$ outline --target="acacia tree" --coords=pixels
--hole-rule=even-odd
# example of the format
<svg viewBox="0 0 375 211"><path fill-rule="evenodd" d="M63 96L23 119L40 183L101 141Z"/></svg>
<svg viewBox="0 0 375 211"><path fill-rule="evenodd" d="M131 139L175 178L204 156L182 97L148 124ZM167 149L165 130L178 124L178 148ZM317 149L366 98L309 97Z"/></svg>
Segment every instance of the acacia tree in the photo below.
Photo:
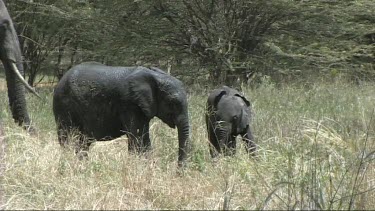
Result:
<svg viewBox="0 0 375 211"><path fill-rule="evenodd" d="M94 24L95 16L91 14L96 12L90 8L90 4L85 2L65 0L50 0L28 1L17 0L9 3L9 7L16 13L15 20L17 24L17 30L20 35L21 45L24 58L25 69L25 73L28 77L28 84L33 85L36 81L36 77L42 72L43 68L48 70L41 76L55 74L60 78L65 71L61 68L64 52L72 52L73 58L75 50L80 47L87 48L93 47L98 43L96 33L98 27Z"/></svg>
<svg viewBox="0 0 375 211"><path fill-rule="evenodd" d="M283 18L289 13L284 1L240 0L230 0L190 1L184 0L179 3L174 1L162 0L158 0L154 7L172 26L169 35L165 41L168 45L179 50L184 53L188 53L198 59L200 65L205 66L210 68L209 74L213 81L219 83L228 82L228 75L238 70L242 71L246 71L246 59L254 55L259 44L263 42L265 34L270 30L272 25Z"/></svg>
<svg viewBox="0 0 375 211"><path fill-rule="evenodd" d="M17 24L17 30L20 35L21 49L23 53L24 61L25 73L28 77L28 83L32 86L35 84L36 77L40 72L45 61L53 52L59 44L59 38L63 34L65 22L67 18L68 14L54 5L58 1L54 0L43 0L38 2L30 1L12 1L9 5L16 13L15 20Z"/></svg>

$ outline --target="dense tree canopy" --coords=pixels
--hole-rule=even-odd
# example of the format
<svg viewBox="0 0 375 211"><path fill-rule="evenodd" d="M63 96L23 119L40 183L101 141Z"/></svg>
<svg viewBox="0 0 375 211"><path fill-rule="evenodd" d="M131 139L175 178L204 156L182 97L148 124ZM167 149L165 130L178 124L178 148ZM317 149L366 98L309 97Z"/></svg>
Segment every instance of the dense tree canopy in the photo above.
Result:
<svg viewBox="0 0 375 211"><path fill-rule="evenodd" d="M267 77L275 81L302 79L323 76L327 78L344 77L357 81L374 79L375 2L370 0L328 1L321 0L311 1L289 0L230 0L184 1L158 0L154 1L134 0L13 0L6 2L16 25L22 44L27 76L30 84L36 83L46 75L61 77L66 70L73 65L82 61L94 60L112 65L133 65L158 66L187 81L191 78L230 84L233 77L248 75L249 79L255 81Z"/></svg>

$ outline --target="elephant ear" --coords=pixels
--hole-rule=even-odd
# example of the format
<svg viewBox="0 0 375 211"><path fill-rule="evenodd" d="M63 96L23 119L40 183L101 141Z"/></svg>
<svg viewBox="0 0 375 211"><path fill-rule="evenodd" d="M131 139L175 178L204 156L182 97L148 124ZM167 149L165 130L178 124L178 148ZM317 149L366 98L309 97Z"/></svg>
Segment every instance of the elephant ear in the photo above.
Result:
<svg viewBox="0 0 375 211"><path fill-rule="evenodd" d="M146 117L150 118L154 117L157 113L156 92L156 83L152 78L151 76L146 73L142 71L135 74L134 77L130 77L129 80L132 102L139 106L144 113Z"/></svg>
<svg viewBox="0 0 375 211"><path fill-rule="evenodd" d="M214 107L217 108L217 106L222 97L226 94L228 93L224 90L221 90L223 91L219 91L221 92L217 95L216 96L214 99Z"/></svg>
<svg viewBox="0 0 375 211"><path fill-rule="evenodd" d="M233 95L241 98L242 98L245 103L248 107L251 105L250 101L247 100L246 97L240 94L237 94Z"/></svg>

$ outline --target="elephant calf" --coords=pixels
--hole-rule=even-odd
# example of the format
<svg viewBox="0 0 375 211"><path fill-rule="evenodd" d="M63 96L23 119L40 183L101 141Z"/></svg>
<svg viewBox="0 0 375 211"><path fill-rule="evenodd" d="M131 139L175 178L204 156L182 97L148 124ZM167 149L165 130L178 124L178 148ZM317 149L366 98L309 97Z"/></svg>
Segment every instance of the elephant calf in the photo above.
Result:
<svg viewBox="0 0 375 211"><path fill-rule="evenodd" d="M149 133L149 121L156 116L172 128L178 127L179 150L178 159L179 166L184 164L189 146L190 132L187 98L182 82L158 69L150 69L143 67L113 67L91 62L92 63L83 63L73 67L64 75L55 88L53 99L53 110L58 129L59 144L65 147L70 131L77 130L81 133L80 142L75 152L86 155L90 145L95 140L101 141L110 140L125 135L129 137L128 146L129 151L145 151L151 148Z"/></svg>
<svg viewBox="0 0 375 211"><path fill-rule="evenodd" d="M250 126L251 113L250 112L250 102L240 93L238 91L227 86L223 86L212 91L209 95L207 102L206 119L206 123L210 145L209 147L212 158L216 157L220 153L224 152L224 155L234 155L236 152L236 136L241 135L243 140L246 144L246 148L247 152L254 154L256 148Z"/></svg>

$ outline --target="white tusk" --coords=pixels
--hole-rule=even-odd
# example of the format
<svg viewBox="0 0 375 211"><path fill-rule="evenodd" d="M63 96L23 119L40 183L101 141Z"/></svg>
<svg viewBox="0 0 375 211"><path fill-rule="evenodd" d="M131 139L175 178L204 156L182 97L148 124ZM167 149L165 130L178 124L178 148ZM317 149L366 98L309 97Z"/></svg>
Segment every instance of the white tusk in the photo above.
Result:
<svg viewBox="0 0 375 211"><path fill-rule="evenodd" d="M11 62L10 61L13 70L14 72L22 83L23 83L26 88L27 89L35 95L40 98L41 98L37 92L36 94L36 92L25 80L20 73L15 63Z"/></svg>

